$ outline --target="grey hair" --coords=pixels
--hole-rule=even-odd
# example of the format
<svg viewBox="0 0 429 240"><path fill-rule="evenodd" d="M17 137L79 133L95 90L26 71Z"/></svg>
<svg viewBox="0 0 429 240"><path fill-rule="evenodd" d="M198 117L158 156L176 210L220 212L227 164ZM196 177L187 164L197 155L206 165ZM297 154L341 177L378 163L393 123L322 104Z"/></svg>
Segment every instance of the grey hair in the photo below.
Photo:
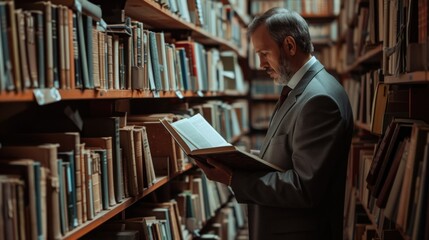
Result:
<svg viewBox="0 0 429 240"><path fill-rule="evenodd" d="M249 37L255 32L257 28L264 24L269 32L271 36L280 48L283 44L284 39L288 36L292 36L294 38L297 45L304 53L312 53L314 50L313 44L312 44L307 23L302 16L297 13L293 11L290 11L284 8L277 7L266 11L263 15L255 17L252 22L248 26L247 33Z"/></svg>

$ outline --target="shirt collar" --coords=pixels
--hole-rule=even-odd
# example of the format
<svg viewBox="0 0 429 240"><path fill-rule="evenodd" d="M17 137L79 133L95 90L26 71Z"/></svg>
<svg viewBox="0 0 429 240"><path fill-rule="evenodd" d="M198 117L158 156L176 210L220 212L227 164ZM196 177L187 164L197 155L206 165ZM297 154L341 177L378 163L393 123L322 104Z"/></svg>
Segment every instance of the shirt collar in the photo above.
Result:
<svg viewBox="0 0 429 240"><path fill-rule="evenodd" d="M313 55L298 71L294 74L290 80L287 85L288 86L292 89L294 89L304 75L316 61L316 59Z"/></svg>

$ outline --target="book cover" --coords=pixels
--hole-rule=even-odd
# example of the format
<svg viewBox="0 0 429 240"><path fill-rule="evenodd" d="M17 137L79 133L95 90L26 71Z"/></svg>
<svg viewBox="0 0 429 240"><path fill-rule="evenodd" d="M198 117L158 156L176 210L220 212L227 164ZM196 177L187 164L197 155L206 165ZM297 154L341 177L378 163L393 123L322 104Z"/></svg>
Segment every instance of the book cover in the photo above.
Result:
<svg viewBox="0 0 429 240"><path fill-rule="evenodd" d="M251 170L285 171L282 168L251 154L244 151L226 142L214 128L199 114L197 114L190 118L181 120L171 123L165 119L161 119L160 121L187 155L198 161L205 162L210 159L220 162L234 169Z"/></svg>

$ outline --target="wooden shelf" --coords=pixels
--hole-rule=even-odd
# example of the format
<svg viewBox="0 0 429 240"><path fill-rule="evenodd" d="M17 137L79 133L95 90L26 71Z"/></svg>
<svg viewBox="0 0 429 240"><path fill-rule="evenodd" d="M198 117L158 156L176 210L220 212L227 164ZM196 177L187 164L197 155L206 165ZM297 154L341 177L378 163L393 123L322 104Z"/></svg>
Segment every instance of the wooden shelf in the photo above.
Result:
<svg viewBox="0 0 429 240"><path fill-rule="evenodd" d="M272 94L268 95L260 95L252 96L252 98L250 99L257 101L277 101L279 99L279 95L273 95L275 94L271 95Z"/></svg>
<svg viewBox="0 0 429 240"><path fill-rule="evenodd" d="M333 14L322 15L306 14L302 14L301 16L310 24L315 23L319 24L332 22L332 21L336 20L338 16Z"/></svg>
<svg viewBox="0 0 429 240"><path fill-rule="evenodd" d="M370 64L381 63L381 59L383 51L382 50L382 45L377 45L376 47L368 51L363 55L358 58L352 65L346 67L345 71L340 74L345 74L354 72L358 72L363 70L366 68L363 66Z"/></svg>
<svg viewBox="0 0 429 240"><path fill-rule="evenodd" d="M335 44L335 42L330 39L322 38L318 38L320 39L312 39L312 41L314 48L318 49L319 48L330 46Z"/></svg>
<svg viewBox="0 0 429 240"><path fill-rule="evenodd" d="M222 50L233 50L242 58L246 57L246 51L238 48L229 41L222 38L211 35L210 33L192 23L186 21L177 16L154 1L146 0L127 0L125 6L126 15L132 18L145 23L154 28L161 29L167 29L173 32L178 30L189 31L189 36L190 36L197 41L205 45L219 45Z"/></svg>
<svg viewBox="0 0 429 240"><path fill-rule="evenodd" d="M427 71L417 71L419 72L414 72L398 75L400 76L385 76L384 78L384 82L390 84L406 84L425 83L429 83L429 72Z"/></svg>
<svg viewBox="0 0 429 240"><path fill-rule="evenodd" d="M127 208L141 199L159 188L165 184L171 179L193 168L193 164L187 164L182 172L178 173L171 177L159 177L156 182L156 183L137 196L125 199L120 203L108 210L105 210L98 214L95 218L91 220L86 222L78 227L67 233L62 239L66 240L70 239L77 239L85 235L99 226Z"/></svg>
<svg viewBox="0 0 429 240"><path fill-rule="evenodd" d="M9 92L1 92L0 95L0 102L27 102L34 101L34 97L32 91L28 90L27 90L23 92L17 92L13 91Z"/></svg>
<svg viewBox="0 0 429 240"><path fill-rule="evenodd" d="M163 91L159 92L158 96L154 96L153 92L149 91L137 90L99 90L87 89L83 90L79 89L74 89L68 90L60 89L58 91L61 97L61 100L83 100L106 99L134 99L145 98L149 99L168 98L179 98L174 91ZM32 89L28 89L21 92L4 92L0 93L0 102L28 102L35 101L35 98ZM187 91L181 93L184 98L191 98L214 97L246 97L248 94L231 90L226 91L228 92L203 92L202 95L195 92Z"/></svg>

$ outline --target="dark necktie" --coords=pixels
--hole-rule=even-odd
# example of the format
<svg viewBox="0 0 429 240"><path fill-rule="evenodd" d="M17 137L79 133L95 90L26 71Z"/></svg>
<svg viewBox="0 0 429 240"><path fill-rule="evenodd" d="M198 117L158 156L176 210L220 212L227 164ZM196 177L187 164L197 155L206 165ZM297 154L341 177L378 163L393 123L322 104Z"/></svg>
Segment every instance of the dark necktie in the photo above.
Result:
<svg viewBox="0 0 429 240"><path fill-rule="evenodd" d="M284 102L288 96L289 93L292 89L288 86L287 85L283 87L281 94L279 98L278 104L276 110L281 107L281 106Z"/></svg>
<svg viewBox="0 0 429 240"><path fill-rule="evenodd" d="M271 125L271 123L274 117L277 112L288 96L289 92L292 90L288 85L284 86L280 95L279 99L277 103L274 111L271 117L269 125Z"/></svg>

